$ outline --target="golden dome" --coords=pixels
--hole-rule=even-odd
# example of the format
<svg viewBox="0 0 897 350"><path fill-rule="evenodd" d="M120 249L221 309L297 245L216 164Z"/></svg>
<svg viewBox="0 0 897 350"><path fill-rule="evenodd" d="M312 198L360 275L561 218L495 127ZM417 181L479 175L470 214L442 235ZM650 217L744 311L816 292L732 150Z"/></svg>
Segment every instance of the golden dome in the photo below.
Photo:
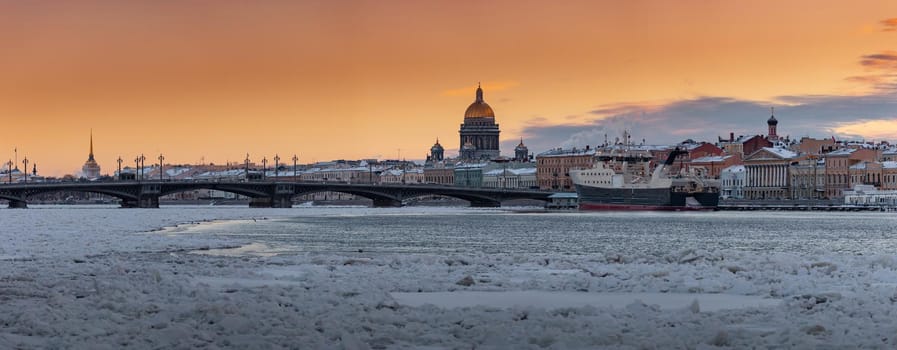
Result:
<svg viewBox="0 0 897 350"><path fill-rule="evenodd" d="M465 113L465 119L470 118L496 118L492 109L483 99L483 90L478 86L476 93L476 99L467 109Z"/></svg>

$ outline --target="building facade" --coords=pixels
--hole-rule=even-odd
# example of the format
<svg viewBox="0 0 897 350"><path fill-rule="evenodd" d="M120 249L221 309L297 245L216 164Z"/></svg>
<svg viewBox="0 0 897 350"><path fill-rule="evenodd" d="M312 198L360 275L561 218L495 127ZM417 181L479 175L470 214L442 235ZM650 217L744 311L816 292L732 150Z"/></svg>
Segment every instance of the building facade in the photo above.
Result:
<svg viewBox="0 0 897 350"><path fill-rule="evenodd" d="M723 169L720 174L720 195L722 199L744 199L744 190L746 175L746 170L744 165L735 165Z"/></svg>
<svg viewBox="0 0 897 350"><path fill-rule="evenodd" d="M843 197L843 192L852 187L851 174L851 166L855 165L862 162L872 162L877 160L878 156L877 151L872 149L843 148L824 155L826 179L825 184L826 197L831 199Z"/></svg>
<svg viewBox="0 0 897 350"><path fill-rule="evenodd" d="M825 184L826 174L825 163L814 155L808 155L789 167L790 178L790 198L801 200L817 200L826 198Z"/></svg>
<svg viewBox="0 0 897 350"><path fill-rule="evenodd" d="M575 189L569 175L569 170L574 169L585 169L590 168L594 165L596 152L594 149L587 147L584 149L556 149L544 152L536 156L537 179L539 188L545 190L558 190L571 191Z"/></svg>
<svg viewBox="0 0 897 350"><path fill-rule="evenodd" d="M790 183L789 166L792 161L796 161L797 153L786 149L780 148L765 147L748 156L744 161L746 172L746 178L744 191L745 199L761 200L778 199L790 199Z"/></svg>
<svg viewBox="0 0 897 350"><path fill-rule="evenodd" d="M478 86L476 93L475 101L469 106L465 112L464 121L461 125L459 130L460 138L459 147L461 160L484 160L498 158L500 154L499 143L499 136L500 132L499 125L495 123L495 115L491 107L484 101L482 88Z"/></svg>

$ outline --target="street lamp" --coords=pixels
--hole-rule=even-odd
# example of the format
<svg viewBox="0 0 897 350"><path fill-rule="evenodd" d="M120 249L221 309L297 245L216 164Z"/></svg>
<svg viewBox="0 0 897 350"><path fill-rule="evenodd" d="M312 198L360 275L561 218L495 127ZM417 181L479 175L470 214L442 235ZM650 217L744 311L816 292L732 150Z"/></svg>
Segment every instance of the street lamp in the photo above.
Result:
<svg viewBox="0 0 897 350"><path fill-rule="evenodd" d="M121 157L119 156L117 160L118 166L118 179L120 182L122 178L121 169L121 165L123 161Z"/></svg>
<svg viewBox="0 0 897 350"><path fill-rule="evenodd" d="M279 164L278 164L280 159L279 155L275 154L274 160L275 162L274 166L275 172L275 181L277 180L279 176L278 173L278 168Z"/></svg>
<svg viewBox="0 0 897 350"><path fill-rule="evenodd" d="M164 175L163 168L163 164L164 156L160 153L159 157L158 158L160 162L160 182L163 181L163 173Z"/></svg>
<svg viewBox="0 0 897 350"><path fill-rule="evenodd" d="M139 157L135 157L135 181L138 181L139 179L139 167L140 157L138 156Z"/></svg>
<svg viewBox="0 0 897 350"><path fill-rule="evenodd" d="M244 169L245 173L245 177L246 181L249 181L249 166L250 160L248 152L246 155Z"/></svg>
<svg viewBox="0 0 897 350"><path fill-rule="evenodd" d="M267 168L266 167L267 161L266 157L263 157L262 162L263 166L262 179L265 179L266 177Z"/></svg>
<svg viewBox="0 0 897 350"><path fill-rule="evenodd" d="M28 161L27 156L24 156L23 160L24 168L24 182L27 183L28 177L28 173L27 169Z"/></svg>
<svg viewBox="0 0 897 350"><path fill-rule="evenodd" d="M9 178L8 183L12 184L12 171L14 164L12 160L11 159L7 162L8 168L8 176Z"/></svg>
<svg viewBox="0 0 897 350"><path fill-rule="evenodd" d="M293 166L293 171L294 175L293 182L298 181L297 176L297 167L298 157L295 153L293 157L292 156Z"/></svg>
<svg viewBox="0 0 897 350"><path fill-rule="evenodd" d="M143 179L143 177L145 174L145 160L146 158L142 153L139 158L138 157L140 163L139 167L140 179Z"/></svg>

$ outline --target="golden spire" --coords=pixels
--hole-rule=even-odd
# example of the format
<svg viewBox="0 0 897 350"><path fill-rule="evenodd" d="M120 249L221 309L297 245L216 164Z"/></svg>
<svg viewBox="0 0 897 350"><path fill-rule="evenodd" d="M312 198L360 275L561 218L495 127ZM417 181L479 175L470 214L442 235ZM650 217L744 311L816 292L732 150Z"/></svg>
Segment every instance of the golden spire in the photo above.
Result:
<svg viewBox="0 0 897 350"><path fill-rule="evenodd" d="M93 143L92 132L92 128L90 131L90 145L89 160L94 160Z"/></svg>

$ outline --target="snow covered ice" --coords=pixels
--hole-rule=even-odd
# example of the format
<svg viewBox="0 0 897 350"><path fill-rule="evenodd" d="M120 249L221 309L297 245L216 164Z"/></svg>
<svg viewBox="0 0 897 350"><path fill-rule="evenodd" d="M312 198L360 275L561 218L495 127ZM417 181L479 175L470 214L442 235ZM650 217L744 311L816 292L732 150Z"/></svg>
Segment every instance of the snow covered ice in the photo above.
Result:
<svg viewBox="0 0 897 350"><path fill-rule="evenodd" d="M0 210L0 349L232 348L237 349L543 349L664 349L769 348L792 349L897 348L897 242L892 231L897 218L885 213L518 213L499 209L425 208L328 208L260 209L208 207L164 207L160 210L34 207L28 210Z"/></svg>

